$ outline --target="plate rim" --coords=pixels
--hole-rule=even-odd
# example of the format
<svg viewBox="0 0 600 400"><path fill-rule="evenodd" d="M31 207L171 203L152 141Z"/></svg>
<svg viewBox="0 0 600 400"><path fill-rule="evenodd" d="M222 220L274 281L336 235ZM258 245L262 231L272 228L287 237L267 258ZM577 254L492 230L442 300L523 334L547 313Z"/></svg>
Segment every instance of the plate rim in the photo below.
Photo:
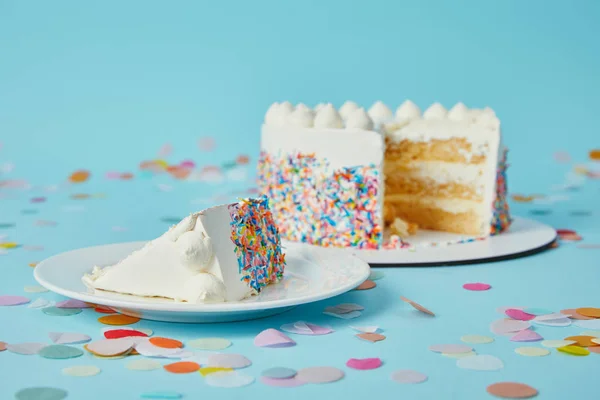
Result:
<svg viewBox="0 0 600 400"><path fill-rule="evenodd" d="M65 289L48 281L44 277L44 273L51 260L72 253L100 248L107 248L115 246L136 245L142 246L149 241L129 241L78 248L56 254L45 259L38 264L34 270L34 278L40 285L53 292L66 297L88 303L129 310L183 313L233 313L248 312L292 307L324 300L341 295L350 291L369 278L370 272L370 267L368 263L351 254L342 255L348 259L352 259L358 268L362 269L360 277L335 289L322 292L318 294L307 295L290 299L282 299L260 302L251 302L245 303L241 302L203 303L185 303L181 302L165 303L123 300L99 296L93 293L87 293ZM298 258L304 258L318 268L319 264L298 254ZM320 249L310 249L318 254Z"/></svg>

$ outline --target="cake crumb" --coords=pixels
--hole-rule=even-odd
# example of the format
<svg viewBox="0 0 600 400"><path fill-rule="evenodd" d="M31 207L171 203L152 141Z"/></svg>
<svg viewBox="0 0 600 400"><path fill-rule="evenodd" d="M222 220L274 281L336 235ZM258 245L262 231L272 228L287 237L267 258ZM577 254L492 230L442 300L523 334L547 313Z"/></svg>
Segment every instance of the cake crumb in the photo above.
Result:
<svg viewBox="0 0 600 400"><path fill-rule="evenodd" d="M416 234L418 230L418 226L417 224L405 221L400 218L395 218L393 223L390 225L390 229L393 234L397 235L401 238L405 238L412 235Z"/></svg>

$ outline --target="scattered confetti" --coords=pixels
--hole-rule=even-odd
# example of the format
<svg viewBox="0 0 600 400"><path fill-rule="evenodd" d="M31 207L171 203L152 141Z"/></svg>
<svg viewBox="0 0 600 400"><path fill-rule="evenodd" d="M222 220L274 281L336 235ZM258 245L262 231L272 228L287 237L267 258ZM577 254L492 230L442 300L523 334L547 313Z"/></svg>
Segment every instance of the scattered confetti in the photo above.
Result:
<svg viewBox="0 0 600 400"><path fill-rule="evenodd" d="M5 351L7 347L7 344L4 342L0 341L0 352L3 351Z"/></svg>
<svg viewBox="0 0 600 400"><path fill-rule="evenodd" d="M275 329L270 328L263 331L256 336L254 340L254 345L258 347L269 347L273 348L290 347L296 345L296 342L283 333Z"/></svg>
<svg viewBox="0 0 600 400"><path fill-rule="evenodd" d="M537 390L530 386L525 384L514 382L500 382L488 386L486 390L489 394L500 398L515 399L524 399L531 398L537 396L538 392Z"/></svg>
<svg viewBox="0 0 600 400"><path fill-rule="evenodd" d="M303 382L311 384L319 384L330 383L335 382L341 380L344 376L344 372L338 368L332 367L310 367L308 368L300 369L296 375L296 379Z"/></svg>
<svg viewBox="0 0 600 400"><path fill-rule="evenodd" d="M273 367L263 371L261 375L264 377L276 379L287 379L295 377L297 375L297 371L293 369L289 368L281 367Z"/></svg>
<svg viewBox="0 0 600 400"><path fill-rule="evenodd" d="M30 302L30 299L22 296L2 295L0 297L0 306L14 306L19 305L26 304Z"/></svg>
<svg viewBox="0 0 600 400"><path fill-rule="evenodd" d="M86 343L90 341L91 337L87 335L78 333L56 332L49 332L48 335L52 342L56 344L77 344Z"/></svg>
<svg viewBox="0 0 600 400"><path fill-rule="evenodd" d="M121 314L117 314L115 315L111 315L105 316L98 318L98 322L108 325L126 325L133 324L139 321L140 319L136 317L129 316Z"/></svg>
<svg viewBox="0 0 600 400"><path fill-rule="evenodd" d="M295 323L282 325L280 328L284 331L291 333L297 334L308 335L323 335L328 334L334 332L330 327L324 327L309 323L306 323L302 321L299 321Z"/></svg>
<svg viewBox="0 0 600 400"><path fill-rule="evenodd" d="M575 309L577 313L586 317L595 318L600 318L600 308L586 307L582 308Z"/></svg>
<svg viewBox="0 0 600 400"><path fill-rule="evenodd" d="M214 354L208 357L208 366L213 367L230 368L235 369L239 369L247 367L251 365L251 361L244 356L239 354Z"/></svg>
<svg viewBox="0 0 600 400"><path fill-rule="evenodd" d="M594 319L592 320L578 320L574 322L575 325L581 328L585 329L596 330L600 330L600 319Z"/></svg>
<svg viewBox="0 0 600 400"><path fill-rule="evenodd" d="M210 374L218 372L230 372L234 370L231 368L211 367L204 367L199 369L199 373L204 377L209 375Z"/></svg>
<svg viewBox="0 0 600 400"><path fill-rule="evenodd" d="M342 319L353 319L359 317L362 313L359 311L354 311L346 312L344 311L340 313L336 312L338 310L332 307L330 307L324 311L323 314L331 316Z"/></svg>
<svg viewBox="0 0 600 400"><path fill-rule="evenodd" d="M511 318L516 320L527 321L533 320L535 317L535 315L527 313L522 310L518 309L507 309L505 312L506 315Z"/></svg>
<svg viewBox="0 0 600 400"><path fill-rule="evenodd" d="M565 315L559 313L554 315L554 314L549 314L537 316L532 322L541 325L560 327L563 327L571 325L571 320ZM584 322L586 321L581 321Z"/></svg>
<svg viewBox="0 0 600 400"><path fill-rule="evenodd" d="M576 341L575 345L583 347L585 347L594 346L598 344L592 341L596 338L592 336L586 336L581 335L577 336L571 336L564 339L566 341Z"/></svg>
<svg viewBox="0 0 600 400"><path fill-rule="evenodd" d="M47 289L42 286L37 285L33 286L26 286L24 287L24 291L28 293L41 293L48 292L48 289Z"/></svg>
<svg viewBox="0 0 600 400"><path fill-rule="evenodd" d="M226 388L233 388L246 386L251 384L255 381L253 377L236 371L219 371L207 375L206 379L206 383L210 386Z"/></svg>
<svg viewBox="0 0 600 400"><path fill-rule="evenodd" d="M510 338L511 341L518 342L530 342L543 340L543 337L536 332L528 329L527 329L520 331Z"/></svg>
<svg viewBox="0 0 600 400"><path fill-rule="evenodd" d="M395 382L403 384L415 384L424 382L429 378L425 374L412 370L399 370L391 373L391 379Z"/></svg>
<svg viewBox="0 0 600 400"><path fill-rule="evenodd" d="M81 308L81 309L85 308L89 308L92 307L88 304L82 301L73 299L70 299L56 303L56 307L61 308L68 308L66 309L73 308Z"/></svg>
<svg viewBox="0 0 600 400"><path fill-rule="evenodd" d="M161 337L153 337L149 339L149 342L155 346L168 349L174 349L181 348L183 347L183 343L174 339L167 338Z"/></svg>
<svg viewBox="0 0 600 400"><path fill-rule="evenodd" d="M62 372L64 375L76 377L88 377L98 375L101 371L99 367L93 366L74 366L68 367L63 369Z"/></svg>
<svg viewBox="0 0 600 400"><path fill-rule="evenodd" d="M284 379L274 378L263 376L260 381L267 386L278 387L297 387L306 384L306 382L304 382L295 377Z"/></svg>
<svg viewBox="0 0 600 400"><path fill-rule="evenodd" d="M355 335L356 337L362 340L368 341L372 343L374 343L385 340L386 336L380 334L374 333L363 333Z"/></svg>
<svg viewBox="0 0 600 400"><path fill-rule="evenodd" d="M484 344L491 343L495 340L491 337L482 335L465 335L460 338L460 340L466 343L473 344Z"/></svg>
<svg viewBox="0 0 600 400"><path fill-rule="evenodd" d="M467 290L474 291L485 291L490 289L491 285L484 283L468 283L463 285L463 288Z"/></svg>
<svg viewBox="0 0 600 400"><path fill-rule="evenodd" d="M537 347L519 347L515 349L515 353L524 356L536 357L549 355L550 351L546 349Z"/></svg>
<svg viewBox="0 0 600 400"><path fill-rule="evenodd" d="M151 357L174 358L185 358L189 357L194 354L180 348L165 348L156 346L151 343L147 340L144 341L141 341L136 344L135 348L138 353L144 356ZM130 340L139 339L141 338L127 338L126 340ZM123 340L125 339L111 339L114 340Z"/></svg>
<svg viewBox="0 0 600 400"><path fill-rule="evenodd" d="M411 305L411 306L419 311L420 311L431 316L435 316L435 314L431 311L419 304L405 297L401 296L401 300Z"/></svg>
<svg viewBox="0 0 600 400"><path fill-rule="evenodd" d="M429 350L434 352L450 354L465 353L469 352L473 350L473 348L469 346L460 344L438 344L429 346Z"/></svg>
<svg viewBox="0 0 600 400"><path fill-rule="evenodd" d="M90 175L89 171L83 170L78 170L71 174L69 178L69 181L73 183L81 183L86 181L89 179Z"/></svg>
<svg viewBox="0 0 600 400"><path fill-rule="evenodd" d="M582 320L586 320L593 319L595 318L585 316L578 313L577 313L576 309L564 309L566 310L561 310L560 313L563 314L567 316L571 319Z"/></svg>
<svg viewBox="0 0 600 400"><path fill-rule="evenodd" d="M557 348L558 351L561 352L572 355L577 356L586 356L590 354L590 352L588 349L578 346L572 345L568 345L570 346L566 346Z"/></svg>
<svg viewBox="0 0 600 400"><path fill-rule="evenodd" d="M134 360L126 364L126 368L131 370L142 371L149 371L159 369L162 365L158 361L149 359L142 358L140 359Z"/></svg>
<svg viewBox="0 0 600 400"><path fill-rule="evenodd" d="M59 308L55 306L52 307L42 308L42 312L50 316L69 316L76 315L82 312L82 308Z"/></svg>
<svg viewBox="0 0 600 400"><path fill-rule="evenodd" d="M379 329L379 327L377 326L348 326L352 329L362 333L376 333Z"/></svg>
<svg viewBox="0 0 600 400"><path fill-rule="evenodd" d="M373 281L368 279L357 287L356 286L355 290L367 290L372 289L376 287L376 283Z"/></svg>
<svg viewBox="0 0 600 400"><path fill-rule="evenodd" d="M456 364L459 368L473 370L486 371L490 371L502 369L504 365L502 361L496 357L489 355L474 355L476 356L464 357L458 359Z"/></svg>
<svg viewBox="0 0 600 400"><path fill-rule="evenodd" d="M148 337L148 334L141 331L130 329L112 329L104 331L104 335L106 339L116 339L128 337Z"/></svg>
<svg viewBox="0 0 600 400"><path fill-rule="evenodd" d="M553 311L541 308L524 308L526 309L522 310L528 314L531 314L535 316L541 316L546 315L553 314Z"/></svg>
<svg viewBox="0 0 600 400"><path fill-rule="evenodd" d="M476 355L478 354L474 351L469 351L471 352L461 353L441 353L443 356L451 358L460 358L472 356Z"/></svg>
<svg viewBox="0 0 600 400"><path fill-rule="evenodd" d="M38 352L48 345L44 343L30 342L24 342L26 343L8 344L7 343L6 348L9 352L22 355L34 355L40 353Z"/></svg>
<svg viewBox="0 0 600 400"><path fill-rule="evenodd" d="M104 339L92 342L84 346L89 352L95 355L102 357L110 357L123 355L129 353L132 349L136 343L132 339L126 338L121 339Z"/></svg>
<svg viewBox="0 0 600 400"><path fill-rule="evenodd" d="M142 393L140 397L143 399L156 399L167 400L180 399L183 397L180 393L174 392L160 391L157 391L153 392L148 392Z"/></svg>
<svg viewBox="0 0 600 400"><path fill-rule="evenodd" d="M507 319L500 319L502 320L497 320L493 322L490 326L490 330L494 333L501 335L509 333L515 333L530 327L530 323L526 321L513 320Z"/></svg>
<svg viewBox="0 0 600 400"><path fill-rule="evenodd" d="M545 340L541 342L541 345L548 348L555 348L568 346L576 343L576 341L572 340Z"/></svg>
<svg viewBox="0 0 600 400"><path fill-rule="evenodd" d="M222 350L227 348L231 346L231 341L223 338L218 338L215 337L211 338L203 338L192 340L187 343L189 347L202 350Z"/></svg>
<svg viewBox="0 0 600 400"><path fill-rule="evenodd" d="M68 392L62 389L49 387L32 387L19 390L15 395L15 400L62 400L66 398L68 394Z"/></svg>
<svg viewBox="0 0 600 400"><path fill-rule="evenodd" d="M75 358L83 355L83 351L77 348L71 346L61 345L49 345L39 350L38 354L42 357L50 359L64 359Z"/></svg>
<svg viewBox="0 0 600 400"><path fill-rule="evenodd" d="M353 369L362 370L370 370L378 368L382 365L381 359L377 358L373 358L357 359L351 358L346 362L346 366Z"/></svg>
<svg viewBox="0 0 600 400"><path fill-rule="evenodd" d="M181 361L165 365L163 367L166 371L179 374L186 373L192 373L197 371L200 369L200 365L198 363L187 361Z"/></svg>

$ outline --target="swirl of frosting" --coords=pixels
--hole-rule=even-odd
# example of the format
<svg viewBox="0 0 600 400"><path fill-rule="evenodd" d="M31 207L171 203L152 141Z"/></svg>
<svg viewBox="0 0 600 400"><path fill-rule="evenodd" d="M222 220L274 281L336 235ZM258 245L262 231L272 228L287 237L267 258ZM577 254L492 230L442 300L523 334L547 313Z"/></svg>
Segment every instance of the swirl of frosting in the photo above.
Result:
<svg viewBox="0 0 600 400"><path fill-rule="evenodd" d="M209 303L224 302L226 299L226 288L223 282L215 276L209 273L200 272L196 275L191 277L184 285L182 289L184 299L185 298L190 299L190 302L201 303Z"/></svg>
<svg viewBox="0 0 600 400"><path fill-rule="evenodd" d="M414 103L410 100L406 100L396 109L395 117L397 121L407 121L417 119L421 117L421 111L419 107Z"/></svg>
<svg viewBox="0 0 600 400"><path fill-rule="evenodd" d="M269 125L271 126L276 125L279 113L279 109L280 105L277 101L270 106L265 115L264 121L265 125Z"/></svg>
<svg viewBox="0 0 600 400"><path fill-rule="evenodd" d="M371 107L368 111L368 113L372 120L378 123L391 120L393 118L393 114L391 110L381 101L376 101Z"/></svg>
<svg viewBox="0 0 600 400"><path fill-rule="evenodd" d="M479 112L474 115L473 122L487 127L493 129L497 129L499 125L499 120L494 112L490 107L486 107L482 110L478 110Z"/></svg>
<svg viewBox="0 0 600 400"><path fill-rule="evenodd" d="M275 103L271 105L265 116L265 121L264 121L267 126L282 127L286 125L286 121L289 115L293 112L294 109L291 103L287 102L281 103Z"/></svg>
<svg viewBox="0 0 600 400"><path fill-rule="evenodd" d="M319 111L321 109L327 104L324 103L318 103L314 108L315 113Z"/></svg>
<svg viewBox="0 0 600 400"><path fill-rule="evenodd" d="M349 118L351 114L353 114L357 109L358 111L359 107L355 102L351 101L346 101L339 110L339 113L341 117L345 120Z"/></svg>
<svg viewBox="0 0 600 400"><path fill-rule="evenodd" d="M314 128L330 128L341 129L344 127L343 122L341 117L331 103L329 103L322 108L322 109L318 111L314 119Z"/></svg>
<svg viewBox="0 0 600 400"><path fill-rule="evenodd" d="M373 122L364 108L360 108L351 113L346 120L346 128L356 128L366 130L373 130L374 126Z"/></svg>
<svg viewBox="0 0 600 400"><path fill-rule="evenodd" d="M288 116L287 120L289 125L291 126L307 128L313 127L314 119L313 111L303 104L299 104L292 113Z"/></svg>
<svg viewBox="0 0 600 400"><path fill-rule="evenodd" d="M447 110L440 103L436 102L431 105L423 114L423 118L426 119L430 120L437 119L441 119L445 118L447 114Z"/></svg>
<svg viewBox="0 0 600 400"><path fill-rule="evenodd" d="M468 117L469 111L467 107L461 102L460 102L456 104L449 110L447 117L451 120L458 121L462 121L467 119Z"/></svg>
<svg viewBox="0 0 600 400"><path fill-rule="evenodd" d="M213 257L213 252L212 241L210 237L205 236L203 232L193 230L184 233L177 239L176 243L179 253L181 263L186 267L194 271L203 271L209 264Z"/></svg>

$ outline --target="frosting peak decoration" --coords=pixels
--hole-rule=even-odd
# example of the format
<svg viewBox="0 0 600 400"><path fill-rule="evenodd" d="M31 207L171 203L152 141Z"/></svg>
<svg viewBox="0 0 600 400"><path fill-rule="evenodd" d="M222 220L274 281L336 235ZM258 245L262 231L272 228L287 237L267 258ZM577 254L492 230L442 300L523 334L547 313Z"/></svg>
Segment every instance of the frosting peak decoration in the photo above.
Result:
<svg viewBox="0 0 600 400"><path fill-rule="evenodd" d="M469 111L467 107L461 102L458 103L452 107L448 113L448 119L456 121L462 121L466 119L467 119Z"/></svg>
<svg viewBox="0 0 600 400"><path fill-rule="evenodd" d="M415 119L420 118L421 114L420 108L414 103L410 100L406 100L397 108L395 116L398 121L412 120Z"/></svg>
<svg viewBox="0 0 600 400"><path fill-rule="evenodd" d="M378 123L387 121L392 119L393 115L392 111L381 101L378 101L372 105L368 112L368 113L372 120Z"/></svg>
<svg viewBox="0 0 600 400"><path fill-rule="evenodd" d="M288 117L294 110L293 106L288 101L281 103L273 103L268 110L265 116L264 124L271 126L276 126L281 127L286 125L286 121Z"/></svg>
<svg viewBox="0 0 600 400"><path fill-rule="evenodd" d="M339 113L344 120L348 119L355 111L359 109L359 107L355 102L351 101L346 101L342 106L339 111Z"/></svg>
<svg viewBox="0 0 600 400"><path fill-rule="evenodd" d="M367 113L363 108L359 108L352 113L346 120L346 128L356 128L366 130L373 130L373 122Z"/></svg>
<svg viewBox="0 0 600 400"><path fill-rule="evenodd" d="M447 110L439 103L437 102L433 104L423 113L423 118L427 120L437 119L441 119L445 118L447 114Z"/></svg>
<svg viewBox="0 0 600 400"><path fill-rule="evenodd" d="M291 114L289 115L288 120L289 125L297 127L309 128L313 126L314 120L314 116L313 111L303 104L299 104Z"/></svg>
<svg viewBox="0 0 600 400"><path fill-rule="evenodd" d="M341 129L344 127L343 122L341 117L337 111L330 102L318 111L314 119L314 127L319 128L330 128Z"/></svg>

